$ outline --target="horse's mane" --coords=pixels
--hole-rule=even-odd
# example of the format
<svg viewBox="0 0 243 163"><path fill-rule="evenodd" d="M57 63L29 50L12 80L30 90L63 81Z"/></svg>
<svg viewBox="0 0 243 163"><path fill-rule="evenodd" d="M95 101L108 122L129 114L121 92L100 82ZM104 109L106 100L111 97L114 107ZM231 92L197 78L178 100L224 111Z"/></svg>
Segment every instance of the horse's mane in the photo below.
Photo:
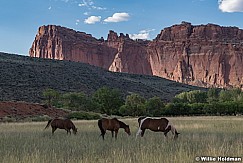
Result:
<svg viewBox="0 0 243 163"><path fill-rule="evenodd" d="M117 120L118 121L121 128L122 128L129 126L124 123L124 122Z"/></svg>
<svg viewBox="0 0 243 163"><path fill-rule="evenodd" d="M148 117L145 116L140 117L138 119L138 123L143 119Z"/></svg>

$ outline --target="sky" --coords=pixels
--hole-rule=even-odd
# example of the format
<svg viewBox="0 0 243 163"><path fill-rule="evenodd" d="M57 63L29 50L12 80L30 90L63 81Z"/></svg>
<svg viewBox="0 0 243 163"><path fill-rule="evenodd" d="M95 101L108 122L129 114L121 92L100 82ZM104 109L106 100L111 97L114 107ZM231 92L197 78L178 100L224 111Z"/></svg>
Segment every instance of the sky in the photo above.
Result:
<svg viewBox="0 0 243 163"><path fill-rule="evenodd" d="M59 25L79 31L85 32L97 38L104 37L106 40L109 30L113 30L119 34L120 33L129 34L130 38L135 39L154 39L160 32L163 28L171 26L175 24L179 24L183 21L190 22L194 25L206 24L211 23L223 26L236 26L243 30L243 0L0 0L0 52L12 53L15 54L28 55L31 46L39 27L43 25Z"/></svg>

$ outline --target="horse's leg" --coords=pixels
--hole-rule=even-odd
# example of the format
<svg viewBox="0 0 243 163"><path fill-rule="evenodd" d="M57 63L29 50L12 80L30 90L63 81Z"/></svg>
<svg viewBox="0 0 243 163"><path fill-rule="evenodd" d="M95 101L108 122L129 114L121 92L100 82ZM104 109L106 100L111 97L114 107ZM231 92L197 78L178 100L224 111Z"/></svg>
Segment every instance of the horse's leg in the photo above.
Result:
<svg viewBox="0 0 243 163"><path fill-rule="evenodd" d="M114 131L112 129L111 134L112 132L112 139L114 136Z"/></svg>
<svg viewBox="0 0 243 163"><path fill-rule="evenodd" d="M70 129L65 129L67 131L67 135L70 133L71 136L71 132Z"/></svg>
<svg viewBox="0 0 243 163"><path fill-rule="evenodd" d="M118 130L115 130L115 139L117 139Z"/></svg>
<svg viewBox="0 0 243 163"><path fill-rule="evenodd" d="M106 130L103 131L105 132L101 132L101 135L104 141L104 135L105 137Z"/></svg>
<svg viewBox="0 0 243 163"><path fill-rule="evenodd" d="M143 137L145 132L145 129L143 129L141 133L141 137Z"/></svg>
<svg viewBox="0 0 243 163"><path fill-rule="evenodd" d="M71 129L68 129L69 134L71 135Z"/></svg>
<svg viewBox="0 0 243 163"><path fill-rule="evenodd" d="M57 128L53 127L52 128L52 136Z"/></svg>

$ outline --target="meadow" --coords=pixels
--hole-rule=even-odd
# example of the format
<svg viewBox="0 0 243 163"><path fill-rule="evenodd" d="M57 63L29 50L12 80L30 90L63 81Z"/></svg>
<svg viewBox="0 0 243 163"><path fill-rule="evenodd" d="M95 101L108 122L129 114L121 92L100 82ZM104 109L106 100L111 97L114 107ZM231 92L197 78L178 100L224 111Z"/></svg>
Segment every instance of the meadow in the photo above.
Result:
<svg viewBox="0 0 243 163"><path fill-rule="evenodd" d="M130 125L132 135L128 136L121 128L119 131L117 140L111 138L111 134L109 131L105 136L105 141L102 140L96 121L91 120L73 121L78 129L77 135L67 135L64 130L57 130L52 137L51 128L43 130L47 122L4 123L0 123L0 154L1 162L6 163L18 162L23 163L46 163L50 162L57 163L91 163L95 162L120 163L149 163L159 163L163 162L184 163L196 162L195 160L196 156L210 156L215 157L220 156L243 157L243 117L219 117L174 117L168 118L176 127L180 134L178 140L175 141L171 139L172 135L168 134L170 138L166 139L162 133L156 133L146 130L144 137L136 139L136 133L138 128L137 119L123 119L124 122Z"/></svg>

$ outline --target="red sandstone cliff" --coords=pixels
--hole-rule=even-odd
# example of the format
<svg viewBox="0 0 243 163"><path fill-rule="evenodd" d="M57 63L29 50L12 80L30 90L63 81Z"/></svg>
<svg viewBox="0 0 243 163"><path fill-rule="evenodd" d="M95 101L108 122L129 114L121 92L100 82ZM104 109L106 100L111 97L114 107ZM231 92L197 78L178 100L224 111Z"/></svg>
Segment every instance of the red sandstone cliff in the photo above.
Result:
<svg viewBox="0 0 243 163"><path fill-rule="evenodd" d="M210 86L225 87L234 86L243 87L243 30L235 27L223 27L212 24L194 26L186 22L182 22L182 24L176 25L163 29L161 32L153 41L131 40L128 35L120 34L120 37L113 31L109 32L107 40L101 39L97 39L87 34L62 27L49 25L40 27L32 46L30 50L30 56L35 57L50 58L54 59L78 61L87 63L107 69L111 71L153 75L189 84L208 87Z"/></svg>
<svg viewBox="0 0 243 163"><path fill-rule="evenodd" d="M102 39L97 39L88 34L81 32L79 32L60 26L49 25L40 27L30 50L29 53L31 57L37 57L64 60L78 61L101 67L108 69L112 71L133 73L140 74L148 74L152 75L149 61L146 57L146 49L138 43L136 43L132 40L126 34L126 36L121 33L119 37L116 32L110 31L107 40ZM142 64L135 66L133 66L135 61Z"/></svg>

